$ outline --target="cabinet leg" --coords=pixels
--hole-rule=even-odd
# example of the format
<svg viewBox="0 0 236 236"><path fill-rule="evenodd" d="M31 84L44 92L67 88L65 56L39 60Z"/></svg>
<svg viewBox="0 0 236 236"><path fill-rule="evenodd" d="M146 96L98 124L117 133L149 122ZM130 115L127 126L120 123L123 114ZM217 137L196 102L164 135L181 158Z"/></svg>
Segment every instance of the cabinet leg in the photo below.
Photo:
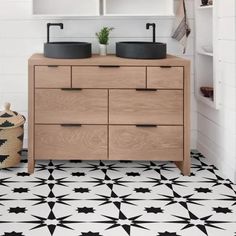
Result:
<svg viewBox="0 0 236 236"><path fill-rule="evenodd" d="M181 171L183 175L188 176L190 175L191 171L191 165L190 160L191 160L190 158L186 158L188 159L180 162L175 162L175 163L177 166Z"/></svg>
<svg viewBox="0 0 236 236"><path fill-rule="evenodd" d="M32 158L28 158L28 172L29 174L33 174L34 173L35 165L35 160Z"/></svg>

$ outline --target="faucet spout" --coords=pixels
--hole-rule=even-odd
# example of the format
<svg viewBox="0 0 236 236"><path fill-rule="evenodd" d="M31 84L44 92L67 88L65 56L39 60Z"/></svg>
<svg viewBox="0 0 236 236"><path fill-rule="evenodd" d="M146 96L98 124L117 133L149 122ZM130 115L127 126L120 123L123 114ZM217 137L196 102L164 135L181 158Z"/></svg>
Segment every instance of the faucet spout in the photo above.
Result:
<svg viewBox="0 0 236 236"><path fill-rule="evenodd" d="M149 30L150 28L151 26L153 30L153 43L157 42L156 41L156 24L154 23L147 23L146 25L146 29Z"/></svg>
<svg viewBox="0 0 236 236"><path fill-rule="evenodd" d="M47 43L51 42L50 41L50 27L53 26L58 26L61 28L59 29L64 29L64 27L63 23L47 23Z"/></svg>

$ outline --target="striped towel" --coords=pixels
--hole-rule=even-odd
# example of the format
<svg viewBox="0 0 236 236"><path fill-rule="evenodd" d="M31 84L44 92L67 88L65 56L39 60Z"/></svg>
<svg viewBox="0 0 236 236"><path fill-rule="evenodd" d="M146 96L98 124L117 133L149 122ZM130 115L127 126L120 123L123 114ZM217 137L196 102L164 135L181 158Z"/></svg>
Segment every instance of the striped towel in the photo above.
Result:
<svg viewBox="0 0 236 236"><path fill-rule="evenodd" d="M185 0L179 0L179 6L176 15L175 23L174 24L172 38L176 39L177 40L182 44L184 48L183 53L187 52L186 51L188 35L189 36L191 32L191 30L189 26L187 17L186 12Z"/></svg>

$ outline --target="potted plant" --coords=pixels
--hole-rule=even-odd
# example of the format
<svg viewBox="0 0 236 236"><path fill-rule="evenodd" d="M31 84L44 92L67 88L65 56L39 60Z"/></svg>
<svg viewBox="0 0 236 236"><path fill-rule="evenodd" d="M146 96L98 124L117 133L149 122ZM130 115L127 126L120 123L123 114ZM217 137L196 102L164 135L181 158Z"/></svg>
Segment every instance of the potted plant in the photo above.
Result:
<svg viewBox="0 0 236 236"><path fill-rule="evenodd" d="M110 27L104 27L99 31L101 32L97 32L96 35L98 39L100 46L100 55L102 56L106 56L107 54L107 46L109 41L109 37L110 33L114 28Z"/></svg>

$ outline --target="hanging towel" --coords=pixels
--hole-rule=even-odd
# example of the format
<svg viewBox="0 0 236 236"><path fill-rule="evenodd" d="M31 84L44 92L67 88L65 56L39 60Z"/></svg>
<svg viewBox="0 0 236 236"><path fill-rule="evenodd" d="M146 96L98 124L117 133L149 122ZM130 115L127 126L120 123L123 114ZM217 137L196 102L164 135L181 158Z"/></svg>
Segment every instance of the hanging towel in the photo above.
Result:
<svg viewBox="0 0 236 236"><path fill-rule="evenodd" d="M187 17L186 10L185 0L179 0L179 6L176 15L175 23L174 24L172 38L173 38L179 41L183 46L184 47L183 52L184 54L186 51L188 35L189 36L191 32L191 29L190 29Z"/></svg>

